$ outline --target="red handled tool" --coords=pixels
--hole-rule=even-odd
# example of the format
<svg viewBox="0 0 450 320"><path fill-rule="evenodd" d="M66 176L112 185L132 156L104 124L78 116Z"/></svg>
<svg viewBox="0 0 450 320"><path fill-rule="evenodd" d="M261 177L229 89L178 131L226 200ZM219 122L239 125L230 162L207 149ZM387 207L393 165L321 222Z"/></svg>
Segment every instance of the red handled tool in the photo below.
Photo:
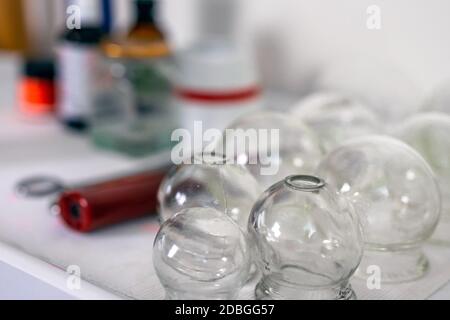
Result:
<svg viewBox="0 0 450 320"><path fill-rule="evenodd" d="M96 229L156 212L157 202L157 192L160 184L164 176L164 172L149 172L105 182L63 192L58 201L61 216L68 226L76 230L83 232L88 232Z"/></svg>
<svg viewBox="0 0 450 320"><path fill-rule="evenodd" d="M82 232L89 232L107 226L156 212L157 204L157 194L159 186L167 171L167 167L163 169L135 173L101 182L95 182L66 188L59 180L48 177L35 177L24 180L17 185L17 192L26 197L33 198L47 196L51 194L58 194L53 206L67 225L73 229Z"/></svg>

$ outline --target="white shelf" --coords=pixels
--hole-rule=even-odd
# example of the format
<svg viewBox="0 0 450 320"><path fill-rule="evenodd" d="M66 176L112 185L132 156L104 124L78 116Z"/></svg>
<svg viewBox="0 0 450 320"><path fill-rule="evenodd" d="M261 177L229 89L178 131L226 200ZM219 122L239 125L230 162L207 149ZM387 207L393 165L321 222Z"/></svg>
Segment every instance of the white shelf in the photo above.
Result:
<svg viewBox="0 0 450 320"><path fill-rule="evenodd" d="M75 288L70 285L69 273L45 262L4 244L0 242L0 299L50 299L65 300L69 299L110 300L121 299L119 297L91 284L81 279L79 288Z"/></svg>

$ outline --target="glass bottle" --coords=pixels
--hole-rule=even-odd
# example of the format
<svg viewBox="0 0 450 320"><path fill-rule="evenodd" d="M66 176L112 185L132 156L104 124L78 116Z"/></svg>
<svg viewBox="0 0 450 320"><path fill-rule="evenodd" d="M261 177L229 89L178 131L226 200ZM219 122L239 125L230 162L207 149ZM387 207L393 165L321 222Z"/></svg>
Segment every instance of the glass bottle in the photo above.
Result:
<svg viewBox="0 0 450 320"><path fill-rule="evenodd" d="M134 6L136 19L135 23L131 28L127 35L128 39L138 41L146 41L159 42L157 41L165 42L165 38L163 33L160 29L158 25L156 20L157 12L156 13L157 7L155 0L134 0Z"/></svg>
<svg viewBox="0 0 450 320"><path fill-rule="evenodd" d="M145 41L141 39L131 38L127 39L110 39L102 42L103 66L97 81L97 97L92 123L92 139L96 145L119 151L132 156L143 156L171 148L172 144L170 140L172 131L176 126L171 101L171 85L168 76L165 71L170 62L169 56L170 52L167 43L161 38Z"/></svg>
<svg viewBox="0 0 450 320"><path fill-rule="evenodd" d="M100 58L99 53L99 45L104 35L101 26L101 9L99 1L73 0L69 2L79 8L81 16L81 24L79 28L65 28L57 46L59 87L58 100L58 116L60 120L67 128L78 131L84 131L90 126L90 118L93 111L95 96L96 69L98 66Z"/></svg>

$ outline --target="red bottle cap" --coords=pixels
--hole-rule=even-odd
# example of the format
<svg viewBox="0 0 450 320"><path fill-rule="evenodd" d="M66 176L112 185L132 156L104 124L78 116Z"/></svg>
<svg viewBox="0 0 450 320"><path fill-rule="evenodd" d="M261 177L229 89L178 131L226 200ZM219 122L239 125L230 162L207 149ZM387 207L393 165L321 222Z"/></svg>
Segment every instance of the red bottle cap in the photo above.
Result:
<svg viewBox="0 0 450 320"><path fill-rule="evenodd" d="M22 113L34 115L49 113L54 111L55 103L55 84L54 80L55 74L55 69L52 61L35 59L26 61L22 80L19 84L19 106Z"/></svg>

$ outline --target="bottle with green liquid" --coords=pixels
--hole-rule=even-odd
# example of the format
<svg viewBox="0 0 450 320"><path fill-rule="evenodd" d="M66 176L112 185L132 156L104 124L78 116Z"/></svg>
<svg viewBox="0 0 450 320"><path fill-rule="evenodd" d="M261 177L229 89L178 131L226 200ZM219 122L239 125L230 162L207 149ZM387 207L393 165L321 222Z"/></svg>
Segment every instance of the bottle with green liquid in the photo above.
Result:
<svg viewBox="0 0 450 320"><path fill-rule="evenodd" d="M135 0L135 4L137 20L125 39L108 39L102 43L102 49L103 61L98 83L98 91L91 133L93 141L97 146L118 151L133 156L143 156L163 151L171 147L170 135L175 126L171 102L171 85L168 77L164 71L170 62L171 54L163 33L156 24L156 3L152 0Z"/></svg>

